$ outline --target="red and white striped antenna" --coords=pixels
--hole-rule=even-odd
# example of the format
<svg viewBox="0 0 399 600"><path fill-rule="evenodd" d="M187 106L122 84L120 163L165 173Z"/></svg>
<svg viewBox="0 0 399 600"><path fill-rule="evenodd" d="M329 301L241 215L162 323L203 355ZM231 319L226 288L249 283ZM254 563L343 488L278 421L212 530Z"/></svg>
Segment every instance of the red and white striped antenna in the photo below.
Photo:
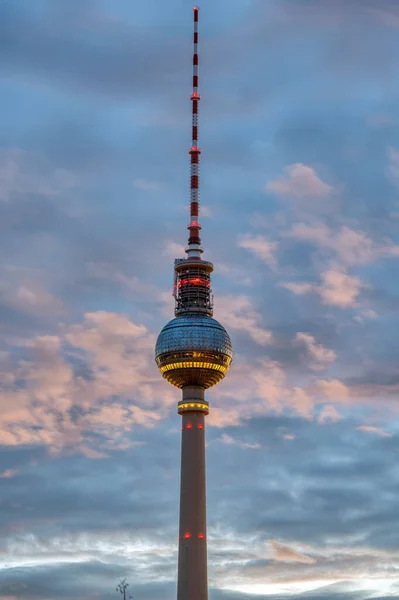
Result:
<svg viewBox="0 0 399 600"><path fill-rule="evenodd" d="M198 113L200 97L198 91L198 25L199 7L193 6L194 24L194 41L193 64L193 89L191 97L192 105L192 143L189 152L191 157L190 176L190 223L188 227L190 233L188 243L186 250L189 258L199 258L202 252L200 236L200 232L201 226L198 220L199 214L199 159L201 151L198 147Z"/></svg>

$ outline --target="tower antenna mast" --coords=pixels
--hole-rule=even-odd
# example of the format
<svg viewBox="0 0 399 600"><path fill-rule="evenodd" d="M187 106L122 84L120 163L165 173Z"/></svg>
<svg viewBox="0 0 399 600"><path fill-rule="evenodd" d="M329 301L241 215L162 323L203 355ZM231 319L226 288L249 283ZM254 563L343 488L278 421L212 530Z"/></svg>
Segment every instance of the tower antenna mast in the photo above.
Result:
<svg viewBox="0 0 399 600"><path fill-rule="evenodd" d="M189 153L191 157L190 172L190 223L188 227L190 233L186 252L190 258L198 257L199 259L202 252L200 236L201 225L198 220L199 216L199 162L201 151L198 146L198 120L200 96L198 92L198 27L199 7L193 6L194 26L193 51L193 75L191 100L192 102L192 141Z"/></svg>

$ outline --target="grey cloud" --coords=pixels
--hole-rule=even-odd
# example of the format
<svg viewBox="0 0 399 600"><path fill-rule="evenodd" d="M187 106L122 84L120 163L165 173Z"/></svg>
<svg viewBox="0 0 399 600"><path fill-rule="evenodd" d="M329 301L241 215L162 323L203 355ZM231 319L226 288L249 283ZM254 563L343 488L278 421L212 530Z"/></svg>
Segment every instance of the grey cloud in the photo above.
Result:
<svg viewBox="0 0 399 600"><path fill-rule="evenodd" d="M298 419L281 417L254 420L244 435L242 430L228 429L230 434L251 443L261 443L262 449L250 453L237 447L216 443L218 432L208 427L208 470L209 548L211 565L225 563L228 571L234 572L234 563L241 554L216 546L216 540L223 539L225 531L237 539L255 537L260 540L276 539L290 546L295 539L297 543L322 545L327 536L339 549L339 543L357 549L356 537L362 535L369 548L398 548L395 538L396 508L394 500L398 483L394 475L395 453L390 449L393 441L361 437L360 431L354 434L351 424L338 423L330 426L316 426ZM20 466L22 472L14 478L0 481L3 489L3 544L8 540L18 546L30 531L52 553L51 540L58 536L79 543L79 535L87 536L85 548L94 548L90 536L103 536L105 549L109 538L117 546L125 534L158 543L168 542L175 548L178 517L178 478L179 432L174 418L158 429L146 433L147 445L120 452L110 452L112 459L91 461L81 457L49 458L45 463L25 468L21 462L4 463L7 468ZM168 580L174 577L175 559L171 554L162 564L150 550L146 561ZM30 571L5 571L2 576L5 583L17 574L21 581L44 577L44 566ZM118 559L103 550L104 573L119 574ZM82 590L91 570L80 564ZM328 566L318 560L318 566L307 566L309 573L318 573ZM33 583L30 597L46 598L44 591L36 592ZM295 440L284 440L282 433L288 431L295 435ZM126 567L126 553L121 549L120 565ZM139 581L148 571L148 566L135 574ZM18 524L25 528L16 533L12 530ZM326 590L316 597L329 599ZM63 483L56 479L61 470L63 474ZM142 556L134 569L141 569ZM30 490L28 499L24 492L28 485ZM142 587L142 595L150 594ZM46 574L53 572L46 566Z"/></svg>

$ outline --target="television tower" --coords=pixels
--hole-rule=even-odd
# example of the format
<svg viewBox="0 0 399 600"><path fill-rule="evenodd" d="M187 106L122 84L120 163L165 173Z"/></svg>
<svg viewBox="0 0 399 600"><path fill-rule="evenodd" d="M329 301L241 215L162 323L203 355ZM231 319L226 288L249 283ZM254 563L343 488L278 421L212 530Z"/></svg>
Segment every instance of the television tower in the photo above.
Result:
<svg viewBox="0 0 399 600"><path fill-rule="evenodd" d="M213 263L202 260L199 215L199 160L201 152L198 146L198 111L200 99L198 91L198 7L194 7L194 35L192 113L192 142L189 152L191 159L191 179L189 237L185 258L174 259L174 279L175 317L162 330L156 343L155 360L162 375L168 382L182 390L182 398L178 403L178 412L182 417L180 508L177 600L208 600L207 570L206 497L205 446L205 417L209 412L209 404L205 397L205 390L221 381L229 369L232 359L232 345L228 334L221 324L213 318L213 299L210 287L210 277L213 270Z"/></svg>

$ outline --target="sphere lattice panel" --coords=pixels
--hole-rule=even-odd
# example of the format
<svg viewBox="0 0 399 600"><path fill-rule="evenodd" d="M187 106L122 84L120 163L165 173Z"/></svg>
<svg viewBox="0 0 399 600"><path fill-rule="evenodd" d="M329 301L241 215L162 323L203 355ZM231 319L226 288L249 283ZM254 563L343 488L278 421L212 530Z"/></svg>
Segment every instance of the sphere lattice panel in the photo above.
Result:
<svg viewBox="0 0 399 600"><path fill-rule="evenodd" d="M182 388L186 386L200 386L208 388L218 383L225 375L230 367L232 359L232 345L228 334L222 325L212 317L199 313L180 315L169 322L162 330L157 340L155 352L155 359L159 369L165 379L178 388Z"/></svg>

